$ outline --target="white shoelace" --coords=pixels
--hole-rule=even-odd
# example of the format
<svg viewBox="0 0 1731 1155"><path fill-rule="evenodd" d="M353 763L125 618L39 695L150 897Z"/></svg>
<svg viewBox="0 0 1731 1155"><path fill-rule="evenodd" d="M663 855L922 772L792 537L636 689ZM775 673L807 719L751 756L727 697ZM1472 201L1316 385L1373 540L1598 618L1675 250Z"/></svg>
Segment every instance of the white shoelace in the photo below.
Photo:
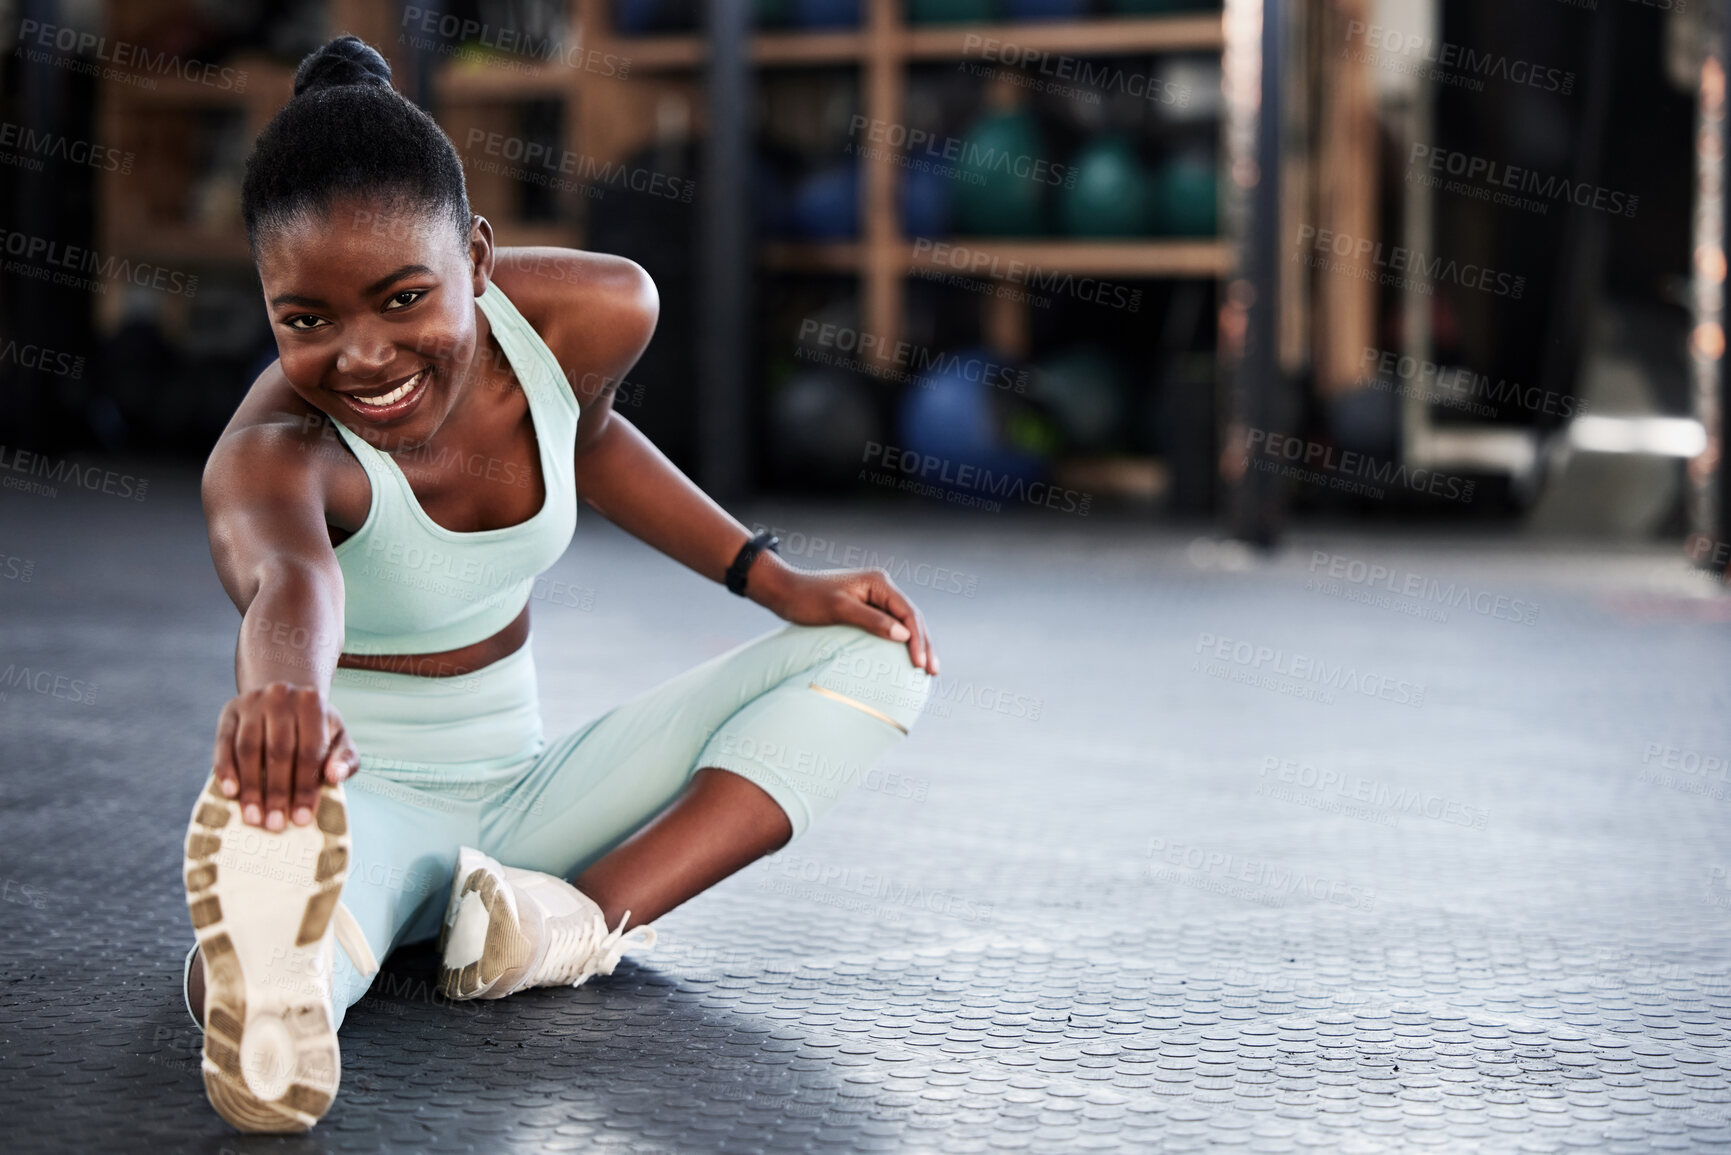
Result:
<svg viewBox="0 0 1731 1155"><path fill-rule="evenodd" d="M549 984L558 983L579 986L594 974L611 975L624 954L634 947L648 948L654 945L658 934L652 926L640 925L624 931L631 912L625 911L614 931L608 932L604 919L592 918L565 925L554 931L546 957L563 959L563 963L545 976L542 981Z"/></svg>

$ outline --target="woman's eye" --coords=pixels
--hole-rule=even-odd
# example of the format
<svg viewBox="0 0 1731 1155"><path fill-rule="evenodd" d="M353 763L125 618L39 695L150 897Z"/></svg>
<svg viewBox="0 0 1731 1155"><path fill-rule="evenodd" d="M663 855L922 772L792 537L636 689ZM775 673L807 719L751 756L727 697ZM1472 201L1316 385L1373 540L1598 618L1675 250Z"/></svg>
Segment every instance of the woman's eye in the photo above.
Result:
<svg viewBox="0 0 1731 1155"><path fill-rule="evenodd" d="M308 331L324 323L322 319L311 315L297 315L286 320L285 324L292 329L299 331Z"/></svg>
<svg viewBox="0 0 1731 1155"><path fill-rule="evenodd" d="M412 304L425 294L423 290L406 290L393 294L389 299L386 308L389 309L405 307Z"/></svg>

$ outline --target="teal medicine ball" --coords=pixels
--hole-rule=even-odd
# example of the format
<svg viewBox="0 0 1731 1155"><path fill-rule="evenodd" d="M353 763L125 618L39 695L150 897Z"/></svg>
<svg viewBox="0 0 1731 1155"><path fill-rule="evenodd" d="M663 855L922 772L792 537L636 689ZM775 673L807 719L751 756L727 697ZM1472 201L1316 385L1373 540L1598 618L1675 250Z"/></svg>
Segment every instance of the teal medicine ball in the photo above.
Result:
<svg viewBox="0 0 1731 1155"><path fill-rule="evenodd" d="M1218 172L1212 156L1202 151L1174 155L1159 167L1155 182L1155 231L1164 235L1195 237L1211 237L1217 233Z"/></svg>
<svg viewBox="0 0 1731 1155"><path fill-rule="evenodd" d="M1056 416L1068 450L1085 453L1098 452L1115 447L1122 437L1129 406L1129 391L1121 371L1110 356L1094 346L1078 346L1059 353L1034 368L1030 395Z"/></svg>
<svg viewBox="0 0 1731 1155"><path fill-rule="evenodd" d="M1148 231L1151 183L1130 138L1114 133L1095 138L1078 153L1072 164L1075 169L1074 186L1059 191L1061 231L1072 236L1097 237L1134 236Z"/></svg>
<svg viewBox="0 0 1731 1155"><path fill-rule="evenodd" d="M1050 163L1036 119L1027 113L1006 112L983 115L966 135L956 166L962 174L954 179L953 215L958 233L993 236L1028 236L1042 233L1046 192L1066 174Z"/></svg>

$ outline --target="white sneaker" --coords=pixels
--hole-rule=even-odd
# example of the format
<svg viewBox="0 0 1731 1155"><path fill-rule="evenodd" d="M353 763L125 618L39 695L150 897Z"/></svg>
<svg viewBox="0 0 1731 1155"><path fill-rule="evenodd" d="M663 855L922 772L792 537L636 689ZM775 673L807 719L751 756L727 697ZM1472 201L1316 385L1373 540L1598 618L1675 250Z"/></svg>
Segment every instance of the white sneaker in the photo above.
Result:
<svg viewBox="0 0 1731 1155"><path fill-rule="evenodd" d="M342 787L323 784L312 824L273 831L242 824L239 802L223 798L213 775L197 801L185 841L185 882L188 905L204 964L205 986L203 1073L208 1097L215 1110L240 1131L297 1132L313 1127L333 1102L341 1076L332 1000L333 932L359 970L371 975L378 965L351 914L338 902L347 872L350 844Z"/></svg>
<svg viewBox="0 0 1731 1155"><path fill-rule="evenodd" d="M442 958L439 991L451 999L498 998L532 987L555 985L579 986L593 974L611 974L623 954L634 947L650 948L656 940L656 930L647 924L624 931L629 911L611 933L599 906L571 884L553 875L507 867L474 848L462 847L459 853L440 941Z"/></svg>

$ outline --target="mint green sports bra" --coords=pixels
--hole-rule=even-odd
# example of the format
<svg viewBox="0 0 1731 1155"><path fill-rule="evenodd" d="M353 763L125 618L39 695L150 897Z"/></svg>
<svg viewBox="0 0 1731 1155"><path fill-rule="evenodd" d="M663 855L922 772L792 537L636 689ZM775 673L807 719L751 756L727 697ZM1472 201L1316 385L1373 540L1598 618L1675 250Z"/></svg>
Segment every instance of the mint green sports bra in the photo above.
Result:
<svg viewBox="0 0 1731 1155"><path fill-rule="evenodd" d="M420 506L397 462L337 421L332 421L367 473L371 488L371 507L361 528L334 548L345 583L345 652L360 655L433 653L457 649L489 638L510 624L527 604L534 580L564 554L574 533L577 509L573 456L579 407L551 350L498 286L490 282L477 302L526 395L546 488L542 507L528 522L465 534L435 524ZM474 475L476 484L525 484L501 473L515 470L492 459L452 457L443 463L434 455L435 464Z"/></svg>

